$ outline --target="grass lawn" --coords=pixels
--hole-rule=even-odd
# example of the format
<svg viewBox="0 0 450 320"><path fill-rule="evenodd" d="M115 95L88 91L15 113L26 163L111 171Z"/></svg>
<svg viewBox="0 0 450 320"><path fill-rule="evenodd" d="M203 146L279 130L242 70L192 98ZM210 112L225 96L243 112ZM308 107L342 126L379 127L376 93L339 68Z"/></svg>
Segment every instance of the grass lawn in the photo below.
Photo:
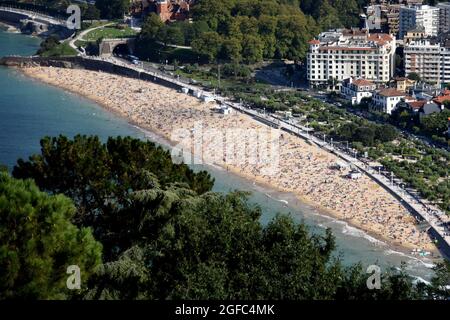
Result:
<svg viewBox="0 0 450 320"><path fill-rule="evenodd" d="M44 57L66 56L73 56L77 55L77 51L71 47L70 47L68 43L62 43L51 49L51 50L42 53L41 56Z"/></svg>
<svg viewBox="0 0 450 320"><path fill-rule="evenodd" d="M85 40L90 41L96 41L101 38L106 38L104 39L113 38L123 38L132 37L137 35L137 32L132 29L129 27L123 28L125 29L120 29L114 26L107 26L102 28L94 30L88 33L84 38Z"/></svg>

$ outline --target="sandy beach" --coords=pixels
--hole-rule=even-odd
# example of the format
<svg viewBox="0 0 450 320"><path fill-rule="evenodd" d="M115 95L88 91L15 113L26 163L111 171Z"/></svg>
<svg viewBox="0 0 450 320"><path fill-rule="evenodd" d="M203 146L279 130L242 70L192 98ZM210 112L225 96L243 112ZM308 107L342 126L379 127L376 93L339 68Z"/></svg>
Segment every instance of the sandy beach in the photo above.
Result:
<svg viewBox="0 0 450 320"><path fill-rule="evenodd" d="M365 175L355 181L348 178L349 168L337 169L336 163L341 162L337 157L296 137L284 132L277 138L268 135L269 131L268 127L245 115L234 113L226 115L218 113L213 104L207 104L192 96L155 84L105 73L73 69L33 67L21 70L27 75L44 82L84 96L95 101L111 111L146 129L150 130L168 139L190 152L198 150L199 146L192 143L192 136L198 133L200 125L202 131L211 133L202 136L200 147L203 162L213 163L253 181L264 184L281 191L292 192L302 200L331 215L373 235L379 239L408 250L419 249L436 252L435 247L426 232L418 230L416 221L404 207L389 193ZM254 150L253 140L244 132L257 133L277 141L277 157L264 161L254 161L251 156L259 153ZM232 140L238 145L245 145L248 154L242 157L225 146ZM176 135L182 137L184 132L184 139L177 139ZM276 171L267 170L276 167Z"/></svg>

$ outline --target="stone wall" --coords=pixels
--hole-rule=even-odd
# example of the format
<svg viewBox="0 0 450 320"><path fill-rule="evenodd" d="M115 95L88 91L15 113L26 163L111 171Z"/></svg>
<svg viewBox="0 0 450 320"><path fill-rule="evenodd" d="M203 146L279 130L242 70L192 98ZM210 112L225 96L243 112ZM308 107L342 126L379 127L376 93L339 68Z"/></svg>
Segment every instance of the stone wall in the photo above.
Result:
<svg viewBox="0 0 450 320"><path fill-rule="evenodd" d="M140 72L130 68L116 65L107 61L88 59L81 57L63 57L47 58L35 56L31 57L16 57L12 56L10 57L6 57L0 58L0 65L11 67L17 67L22 68L39 66L78 69L82 69L94 71L100 71L127 77L151 82L178 90L182 88L178 85L161 78L156 75L145 72Z"/></svg>

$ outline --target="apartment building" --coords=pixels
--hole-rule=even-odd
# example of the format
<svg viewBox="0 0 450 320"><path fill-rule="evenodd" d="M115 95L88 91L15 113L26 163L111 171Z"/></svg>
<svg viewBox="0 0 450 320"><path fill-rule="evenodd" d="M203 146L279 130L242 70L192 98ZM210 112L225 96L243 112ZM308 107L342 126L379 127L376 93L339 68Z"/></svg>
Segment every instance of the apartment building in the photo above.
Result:
<svg viewBox="0 0 450 320"><path fill-rule="evenodd" d="M423 28L426 36L437 36L439 32L439 8L427 5L415 5L413 6L405 6L400 8L399 25L399 38L402 39L406 34L409 30L414 29Z"/></svg>
<svg viewBox="0 0 450 320"><path fill-rule="evenodd" d="M439 31L440 33L444 33L450 31L450 2L444 2L436 4L436 7L439 8Z"/></svg>
<svg viewBox="0 0 450 320"><path fill-rule="evenodd" d="M394 61L396 45L396 41L394 37L390 35L381 33L369 34L367 30L353 29L336 29L319 34L317 39L309 41L309 50L307 54L307 78L311 87L326 86L332 83L341 83L343 79L354 78L362 78L379 83L387 83L393 75L395 65Z"/></svg>
<svg viewBox="0 0 450 320"><path fill-rule="evenodd" d="M367 27L371 30L379 32L391 34L397 37L399 30L399 16L401 5L399 4L394 4L382 3L380 4L376 4L370 5L366 8L367 18Z"/></svg>
<svg viewBox="0 0 450 320"><path fill-rule="evenodd" d="M405 61L405 74L416 73L420 76L422 80L439 86L450 81L450 33L446 33L434 38L422 39L412 41L405 45L404 51Z"/></svg>

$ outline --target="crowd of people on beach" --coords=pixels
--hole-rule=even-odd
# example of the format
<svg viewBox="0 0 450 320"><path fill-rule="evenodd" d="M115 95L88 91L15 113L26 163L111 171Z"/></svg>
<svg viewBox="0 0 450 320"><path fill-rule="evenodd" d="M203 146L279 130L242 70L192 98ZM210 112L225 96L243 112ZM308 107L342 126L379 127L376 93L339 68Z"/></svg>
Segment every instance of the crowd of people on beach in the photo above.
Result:
<svg viewBox="0 0 450 320"><path fill-rule="evenodd" d="M228 115L221 114L213 103L205 103L193 96L148 82L100 72L72 69L35 67L23 70L26 74L50 84L75 92L92 99L114 112L126 117L130 121L169 139L173 138L173 131L183 129L191 133L191 138L197 134L196 130L201 123L201 131L210 133L201 139L201 157L205 163L211 162L257 182L268 184L277 189L293 193L340 219L388 241L406 248L432 251L435 247L426 230L419 231L416 220L410 214L394 197L365 175L355 180L347 178L351 168L337 169L335 165L338 160L336 156L287 133L277 136L269 134L271 129L248 116L236 112ZM256 133L270 140L267 145L271 145L273 154L263 161L255 161L255 153L260 154L254 139ZM181 142L186 149L194 151L194 142L185 136ZM227 146L231 139L239 146L245 145L245 154ZM252 132L247 135L241 132Z"/></svg>

